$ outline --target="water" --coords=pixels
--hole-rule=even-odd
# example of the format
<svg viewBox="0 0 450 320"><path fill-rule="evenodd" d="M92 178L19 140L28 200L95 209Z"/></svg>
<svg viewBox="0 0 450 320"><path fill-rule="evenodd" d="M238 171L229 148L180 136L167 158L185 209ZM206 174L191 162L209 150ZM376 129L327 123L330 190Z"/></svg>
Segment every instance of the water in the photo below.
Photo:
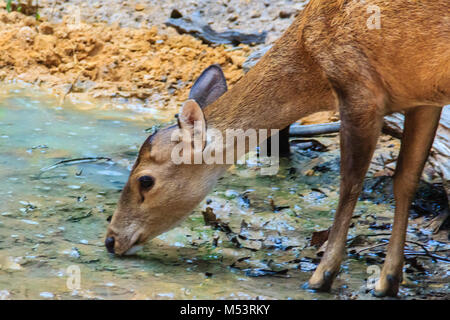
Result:
<svg viewBox="0 0 450 320"><path fill-rule="evenodd" d="M0 299L118 299L246 299L250 298L301 299L372 298L366 289L368 261L357 257L348 257L331 293L313 293L300 288L317 264L314 248L308 246L311 232L328 228L337 202L337 150L313 157L307 152L299 153L290 161L284 161L278 175L270 177L259 177L253 168L239 167L231 169L212 193L181 226L151 241L135 256L119 258L106 253L103 243L108 217L113 213L117 199L141 144L148 134L144 130L159 122L171 120L164 111L147 114L125 109L105 109L88 102L61 105L56 97L31 88L6 85L0 90ZM228 234L204 225L201 213L207 203L220 219L229 224L234 234ZM377 205L364 200L355 214L376 213L385 220L392 217L390 203ZM429 273L438 292L446 292L445 266L436 263ZM62 159L105 157L111 159L50 167ZM333 170L318 176L304 176L307 169L327 162ZM414 297L421 286L416 283L402 290L404 297ZM350 235L373 233L363 226L357 231L351 228ZM288 208L273 212L271 208L271 198L277 206ZM335 144L335 138L325 138L322 143Z"/></svg>

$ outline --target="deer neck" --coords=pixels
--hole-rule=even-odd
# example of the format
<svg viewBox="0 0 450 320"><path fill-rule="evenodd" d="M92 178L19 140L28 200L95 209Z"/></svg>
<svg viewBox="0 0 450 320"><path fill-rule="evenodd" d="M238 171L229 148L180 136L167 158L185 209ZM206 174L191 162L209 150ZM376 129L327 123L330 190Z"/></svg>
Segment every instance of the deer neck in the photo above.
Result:
<svg viewBox="0 0 450 320"><path fill-rule="evenodd" d="M223 131L227 129L269 129L282 129L303 117L316 112L336 109L336 100L328 81L324 76L320 68L305 49L301 39L300 19L297 19L266 55L241 79L228 91L204 110L207 126Z"/></svg>

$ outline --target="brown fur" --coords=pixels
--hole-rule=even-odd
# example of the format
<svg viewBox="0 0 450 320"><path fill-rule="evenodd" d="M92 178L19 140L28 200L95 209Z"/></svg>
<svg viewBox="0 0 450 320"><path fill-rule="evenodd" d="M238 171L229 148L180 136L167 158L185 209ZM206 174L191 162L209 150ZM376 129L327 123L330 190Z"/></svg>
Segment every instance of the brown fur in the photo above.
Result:
<svg viewBox="0 0 450 320"><path fill-rule="evenodd" d="M435 134L442 106L450 103L450 4L448 0L397 1L377 0L357 1L347 0L331 1L311 0L303 12L258 64L230 90L203 111L207 126L223 130L229 128L282 129L302 117L318 111L339 109L342 121L341 138L341 179L339 203L324 257L308 283L312 289L329 290L342 262L349 223L381 129L383 116L396 111L404 111L406 115L405 131L395 177L394 191L396 200L395 221L384 268L376 289L376 295L396 295L402 275L403 253L409 206ZM160 132L152 138L151 147L144 145L119 202L107 235L116 239L115 250L120 255L136 243L140 243L165 231L181 221L206 195L228 166L221 165L175 165L171 162L170 153L174 145L170 140L171 127ZM381 10L381 29L367 29L366 22L370 15L367 11L367 5L378 5ZM152 175L156 181L153 189L145 193L140 191L136 179L143 175Z"/></svg>

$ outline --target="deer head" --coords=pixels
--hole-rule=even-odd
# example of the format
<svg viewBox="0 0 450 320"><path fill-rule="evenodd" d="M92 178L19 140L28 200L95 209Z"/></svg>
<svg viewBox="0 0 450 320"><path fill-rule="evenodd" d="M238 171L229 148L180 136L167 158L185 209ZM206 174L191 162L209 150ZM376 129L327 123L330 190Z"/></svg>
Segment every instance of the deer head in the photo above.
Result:
<svg viewBox="0 0 450 320"><path fill-rule="evenodd" d="M206 137L206 121L202 109L216 100L227 91L226 81L221 68L217 65L213 65L204 70L191 89L188 100L183 105L178 117L178 124L163 129L148 137L141 147L136 161L132 169L128 180L122 191L117 207L107 231L105 244L109 252L119 254L132 254L146 241L159 235L175 226L188 216L191 212L204 198L226 168L222 165L192 164L176 164L172 159L172 152L177 143L172 140L173 131L180 129L192 136L196 133ZM205 139L202 139L202 148L205 148Z"/></svg>

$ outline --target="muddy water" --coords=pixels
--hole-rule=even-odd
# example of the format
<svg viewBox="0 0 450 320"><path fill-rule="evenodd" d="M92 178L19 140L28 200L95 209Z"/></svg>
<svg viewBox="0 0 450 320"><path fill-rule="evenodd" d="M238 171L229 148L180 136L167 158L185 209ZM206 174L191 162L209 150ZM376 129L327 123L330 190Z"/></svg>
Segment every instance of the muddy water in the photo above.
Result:
<svg viewBox="0 0 450 320"><path fill-rule="evenodd" d="M292 160L283 160L278 176L261 177L255 167L238 167L231 169L212 193L181 226L149 242L142 251L133 256L120 258L108 254L103 247L104 233L118 197L141 143L148 134L144 130L159 122L168 121L167 115L115 109L104 110L99 106L85 102L76 105L59 103L58 99L35 89L10 85L2 87L0 94L0 298L15 299L118 299L245 299L249 298L300 299L372 298L366 289L368 261L360 257L348 256L332 293L313 293L300 288L317 264L316 249L308 245L312 232L329 228L337 200L338 162L335 136L320 141L330 146L330 152L319 154L312 151L296 150ZM391 219L391 205L361 201L355 215L377 214L383 219ZM436 264L426 271L438 292L448 292L446 265ZM205 206L211 207L218 218L230 228L231 234L205 225L201 212ZM107 157L111 159L51 166L62 159ZM413 297L421 286L415 277L402 291L403 297ZM331 170L307 176L308 171L322 165ZM358 234L375 233L363 225L358 228ZM349 235L356 236L356 230L352 228Z"/></svg>

